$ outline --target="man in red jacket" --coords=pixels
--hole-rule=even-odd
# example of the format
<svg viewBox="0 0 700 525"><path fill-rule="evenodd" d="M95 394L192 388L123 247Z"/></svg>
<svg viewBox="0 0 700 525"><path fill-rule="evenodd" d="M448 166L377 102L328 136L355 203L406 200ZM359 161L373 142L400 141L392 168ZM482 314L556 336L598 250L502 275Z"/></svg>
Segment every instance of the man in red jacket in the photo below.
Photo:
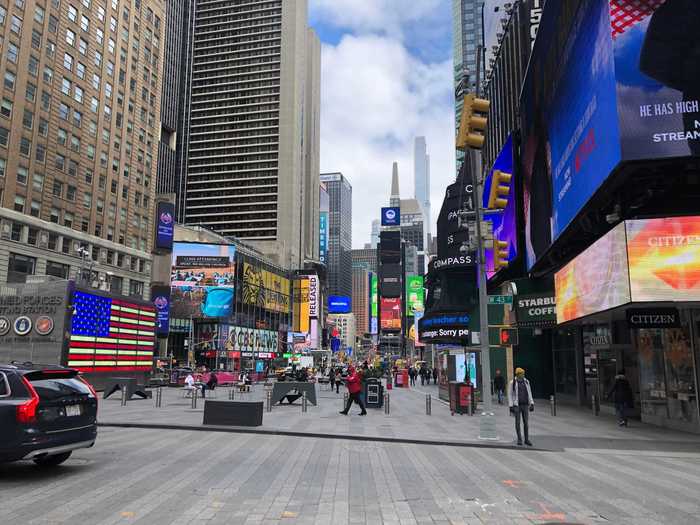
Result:
<svg viewBox="0 0 700 525"><path fill-rule="evenodd" d="M362 388L360 375L359 377L355 369L351 364L348 369L348 376L346 379L346 384L349 395L345 409L339 414L347 415L354 400L360 407L362 412L358 415L366 415L367 413L364 405L360 397L360 393Z"/></svg>

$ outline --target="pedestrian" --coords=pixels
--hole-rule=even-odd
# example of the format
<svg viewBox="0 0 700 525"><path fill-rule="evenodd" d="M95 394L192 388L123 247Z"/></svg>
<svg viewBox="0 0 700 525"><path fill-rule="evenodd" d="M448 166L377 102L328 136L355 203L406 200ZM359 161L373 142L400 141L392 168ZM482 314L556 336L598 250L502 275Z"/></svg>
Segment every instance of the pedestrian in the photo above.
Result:
<svg viewBox="0 0 700 525"><path fill-rule="evenodd" d="M432 376L432 372L430 368L428 368L430 367L426 368L425 377L426 375L426 381L428 385L430 385L430 381Z"/></svg>
<svg viewBox="0 0 700 525"><path fill-rule="evenodd" d="M339 389L341 385L342 381L342 372L340 368L339 367L336 371L336 394L339 394Z"/></svg>
<svg viewBox="0 0 700 525"><path fill-rule="evenodd" d="M607 396L608 399L612 398L614 403L619 426L628 426L627 413L627 408L633 408L634 404L634 395L629 380L625 377L625 369L621 369L615 377L615 381L612 388Z"/></svg>
<svg viewBox="0 0 700 525"><path fill-rule="evenodd" d="M505 391L506 386L506 382L505 377L501 375L501 370L497 368L493 382L494 386L494 391L495 389L498 399L498 404L503 404L503 399Z"/></svg>
<svg viewBox="0 0 700 525"><path fill-rule="evenodd" d="M410 367L409 370L409 386L414 386L415 384L415 369L414 367Z"/></svg>
<svg viewBox="0 0 700 525"><path fill-rule="evenodd" d="M510 411L515 417L515 426L517 437L517 444L522 447L523 443L520 426L520 420L522 417L524 430L525 445L529 446L533 446L529 439L529 412L534 411L534 402L529 381L525 377L525 370L519 367L515 371L515 377L511 382L508 391L508 398Z"/></svg>
<svg viewBox="0 0 700 525"><path fill-rule="evenodd" d="M335 375L335 369L331 367L329 373L329 381L331 393L335 388L335 380L336 382Z"/></svg>
<svg viewBox="0 0 700 525"><path fill-rule="evenodd" d="M212 371L208 380L206 384L202 383L202 397L205 398L205 392L207 389L213 391L217 387L218 383L218 379L215 372Z"/></svg>
<svg viewBox="0 0 700 525"><path fill-rule="evenodd" d="M432 374L433 372L433 378L434 384L437 384L438 380L438 370L437 368L433 368Z"/></svg>
<svg viewBox="0 0 700 525"><path fill-rule="evenodd" d="M346 379L346 384L349 395L347 403L344 410L339 413L343 415L348 415L349 410L353 402L357 403L360 407L361 411L359 415L363 416L367 414L364 404L360 396L361 388L361 378L355 370L354 366L350 365L348 369L348 376Z"/></svg>
<svg viewBox="0 0 700 525"><path fill-rule="evenodd" d="M425 386L426 377L426 373L425 369L421 367L420 371L421 385L424 386Z"/></svg>

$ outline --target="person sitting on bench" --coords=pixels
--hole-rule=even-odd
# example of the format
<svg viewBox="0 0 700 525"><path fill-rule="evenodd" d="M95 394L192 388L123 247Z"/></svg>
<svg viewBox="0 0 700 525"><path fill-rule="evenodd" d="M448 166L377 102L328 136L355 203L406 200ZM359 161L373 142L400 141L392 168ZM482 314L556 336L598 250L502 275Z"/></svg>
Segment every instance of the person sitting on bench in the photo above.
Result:
<svg viewBox="0 0 700 525"><path fill-rule="evenodd" d="M189 397L192 395L195 390L195 382L194 378L190 372L186 377L184 383L185 396Z"/></svg>

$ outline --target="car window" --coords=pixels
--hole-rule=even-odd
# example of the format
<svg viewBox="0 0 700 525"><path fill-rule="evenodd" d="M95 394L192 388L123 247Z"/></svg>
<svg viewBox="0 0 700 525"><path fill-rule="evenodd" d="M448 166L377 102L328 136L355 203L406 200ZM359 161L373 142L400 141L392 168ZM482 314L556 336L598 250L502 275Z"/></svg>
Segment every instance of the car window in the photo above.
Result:
<svg viewBox="0 0 700 525"><path fill-rule="evenodd" d="M0 397L6 397L10 395L10 392L9 383L5 374L1 372L0 373Z"/></svg>
<svg viewBox="0 0 700 525"><path fill-rule="evenodd" d="M41 399L48 400L55 400L64 397L79 394L89 394L91 393L87 385L78 379L74 378L62 378L58 379L40 379L32 381L32 385Z"/></svg>

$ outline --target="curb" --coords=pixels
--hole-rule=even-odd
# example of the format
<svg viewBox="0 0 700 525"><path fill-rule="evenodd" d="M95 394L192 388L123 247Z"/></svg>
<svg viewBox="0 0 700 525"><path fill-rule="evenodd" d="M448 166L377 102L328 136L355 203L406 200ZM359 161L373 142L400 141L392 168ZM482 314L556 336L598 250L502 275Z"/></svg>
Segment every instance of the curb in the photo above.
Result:
<svg viewBox="0 0 700 525"><path fill-rule="evenodd" d="M280 436L292 437L313 438L386 443L422 445L490 449L547 452L563 452L564 449L529 448L512 444L462 441L449 441L445 440L435 441L420 439L375 436L351 434L334 434L310 432L291 431L278 429L259 429L246 427L211 425L185 425L158 423L104 422L98 422L98 427L174 430L201 431Z"/></svg>

